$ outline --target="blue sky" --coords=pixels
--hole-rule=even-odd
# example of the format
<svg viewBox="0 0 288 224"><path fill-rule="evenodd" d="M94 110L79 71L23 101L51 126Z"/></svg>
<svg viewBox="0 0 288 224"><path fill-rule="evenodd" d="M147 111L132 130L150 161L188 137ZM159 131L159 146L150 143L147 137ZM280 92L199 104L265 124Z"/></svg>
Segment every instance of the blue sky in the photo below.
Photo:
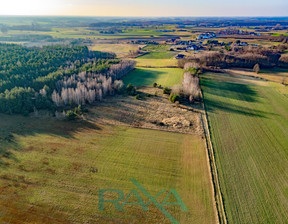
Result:
<svg viewBox="0 0 288 224"><path fill-rule="evenodd" d="M153 16L157 17L164 16L247 16L288 16L288 0L243 0L239 1L233 0L8 0L1 2L0 15L69 15L92 16Z"/></svg>

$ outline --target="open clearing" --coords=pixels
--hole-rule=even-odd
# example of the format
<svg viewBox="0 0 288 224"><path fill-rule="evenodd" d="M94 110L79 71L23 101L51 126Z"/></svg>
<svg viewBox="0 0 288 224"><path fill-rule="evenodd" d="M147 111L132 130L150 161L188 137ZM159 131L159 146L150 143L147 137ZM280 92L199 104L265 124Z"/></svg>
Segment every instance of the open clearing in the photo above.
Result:
<svg viewBox="0 0 288 224"><path fill-rule="evenodd" d="M144 129L138 129L120 126L98 125L92 122L72 122L59 121L49 118L25 118L18 116L11 116L1 115L1 145L0 198L1 222L8 223L35 223L133 223L136 219L138 223L167 223L171 223L154 205L149 205L150 212L143 212L139 206L126 206L127 212L118 212L109 203L103 212L98 212L98 189L120 189L127 195L134 186L128 179L135 178L154 196L164 189L175 188L183 200L189 211L185 212L180 211L179 206L170 206L166 209L181 223L215 223L211 187L205 152L205 141L198 136ZM165 194L156 199L162 202ZM148 202L143 196L144 202Z"/></svg>
<svg viewBox="0 0 288 224"><path fill-rule="evenodd" d="M204 99L209 121L217 166L228 222L233 223L286 223L288 219L288 211L287 209L288 199L287 189L288 181L288 100L287 96L283 95L285 86L275 83L263 82L263 85L254 81L249 84L246 77L236 77L232 75L217 73L208 73L201 76L201 83L204 94ZM228 76L230 81L226 81Z"/></svg>
<svg viewBox="0 0 288 224"><path fill-rule="evenodd" d="M116 53L117 57L123 57L128 55L130 51L135 51L139 50L140 47L145 46L145 45L126 44L125 44L95 44L89 48L91 49L91 50L107 52L112 52Z"/></svg>
<svg viewBox="0 0 288 224"><path fill-rule="evenodd" d="M124 78L136 85L142 85L138 89L142 95L157 93L157 96L146 97L141 100L137 100L133 97L120 95L107 98L96 106L90 107L89 112L82 121L63 121L48 117L29 117L1 115L0 126L0 222L9 223L44 223L106 223L172 223L151 203L148 211L142 211L140 206L127 205L124 212L117 211L111 204L105 204L104 212L98 211L98 189L118 189L123 191L126 196L135 186L130 182L131 178L135 179L153 196L157 195L162 189L176 189L187 208L188 212L181 211L179 206L172 205L164 207L180 223L216 223L215 205L213 198L210 170L208 165L205 140L201 123L200 105L194 107L182 105L178 107L168 101L168 95L163 95L161 88L150 87L154 81L169 86L181 83L183 74L182 69L143 69L138 68ZM163 193L156 200L162 202L167 194ZM116 199L118 195L108 194L109 199ZM149 201L141 192L145 204ZM137 200L133 197L127 202L134 202ZM171 197L168 202L176 201Z"/></svg>
<svg viewBox="0 0 288 224"><path fill-rule="evenodd" d="M106 100L106 99L100 104L90 108L91 115L87 115L89 120L96 120L102 124L121 126L138 127L147 129L151 129L183 133L197 135L202 138L204 138L202 123L201 118L202 107L200 103L192 105L187 104L187 105L182 104L178 106L169 102L169 95L163 94L161 88L156 88L144 86L136 87L141 96L141 100L137 100L131 96L114 96ZM150 97L146 96L150 93Z"/></svg>
<svg viewBox="0 0 288 224"><path fill-rule="evenodd" d="M176 84L178 84L182 82L183 76L183 70L178 68L136 68L136 69L125 76L123 80L125 84L131 83L132 84L138 86L150 86L155 82L159 84L163 87L167 86L170 87Z"/></svg>

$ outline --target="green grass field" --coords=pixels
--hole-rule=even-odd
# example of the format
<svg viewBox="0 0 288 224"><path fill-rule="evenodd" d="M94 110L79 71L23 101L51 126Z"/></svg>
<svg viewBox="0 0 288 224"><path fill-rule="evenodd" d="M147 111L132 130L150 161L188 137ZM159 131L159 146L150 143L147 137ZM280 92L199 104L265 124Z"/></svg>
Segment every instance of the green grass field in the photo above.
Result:
<svg viewBox="0 0 288 224"><path fill-rule="evenodd" d="M170 59L176 56L177 52L171 51L154 51L156 52L151 52L144 55L137 57L140 59Z"/></svg>
<svg viewBox="0 0 288 224"><path fill-rule="evenodd" d="M9 30L8 34L2 34L0 31L0 36L7 35L17 35L22 34L20 35L35 34L50 35L57 38L74 38L78 39L79 38L102 39L114 39L139 38L150 38L171 35L187 35L187 33L175 32L157 32L157 30L148 28L147 29L137 28L129 30L123 30L123 33L107 34L101 34L99 31L91 29L90 27L80 27L74 26L76 27L61 27L53 28L49 31L15 30ZM170 30L175 28L171 27L167 28ZM18 24L13 24L16 25Z"/></svg>
<svg viewBox="0 0 288 224"><path fill-rule="evenodd" d="M146 85L151 85L155 82L165 87L165 86L172 87L172 86L177 84L181 84L183 77L183 70L178 68L136 68L135 70L126 75L123 79L124 83L126 84L130 83L137 86Z"/></svg>
<svg viewBox="0 0 288 224"><path fill-rule="evenodd" d="M170 50L168 49L172 46L170 45L165 45L161 44L157 45L154 45L150 44L152 45L148 45L144 47L143 46L143 50L152 51L161 51Z"/></svg>
<svg viewBox="0 0 288 224"><path fill-rule="evenodd" d="M286 31L272 34L272 36L278 36L282 35L287 36L288 35L287 31L285 34L284 32Z"/></svg>
<svg viewBox="0 0 288 224"><path fill-rule="evenodd" d="M166 67L177 67L177 60L175 59L149 59L135 58L137 59L133 59L137 62L137 67L153 67L157 68Z"/></svg>
<svg viewBox="0 0 288 224"><path fill-rule="evenodd" d="M215 223L211 186L209 178L209 170L206 159L204 140L197 136L150 130L115 126L102 126L83 121L77 122L58 121L54 119L1 115L0 126L1 167L0 172L0 223L7 223L106 223L172 223L153 205L149 204L149 211L142 211L140 206L126 206L124 212L117 211L112 205L106 204L103 212L98 211L98 189L121 189L126 196L135 186L130 182L130 178L134 178L153 196L157 195L162 189L176 189L189 211L184 213L175 205L164 207L181 223ZM167 194L163 193L157 200L162 202ZM146 204L149 200L144 195L140 194ZM116 195L110 193L107 197L117 199ZM137 201L132 197L130 202Z"/></svg>
<svg viewBox="0 0 288 224"><path fill-rule="evenodd" d="M207 111L211 134L224 202L225 209L229 223L287 223L288 217L288 212L287 208L288 200L288 112L288 97L280 93L286 92L288 88L276 83L268 83L261 85L257 85L254 81L249 84L245 84L246 80L240 84L236 82L241 78L230 77L231 82L228 82L227 75L219 73L208 73L201 76L201 85L203 89L205 104Z"/></svg>

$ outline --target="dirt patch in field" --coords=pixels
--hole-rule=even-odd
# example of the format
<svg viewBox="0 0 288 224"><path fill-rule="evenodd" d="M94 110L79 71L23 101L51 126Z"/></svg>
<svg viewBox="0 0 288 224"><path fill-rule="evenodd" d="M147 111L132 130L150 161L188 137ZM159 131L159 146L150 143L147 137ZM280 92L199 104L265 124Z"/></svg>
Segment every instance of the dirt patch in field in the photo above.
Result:
<svg viewBox="0 0 288 224"><path fill-rule="evenodd" d="M128 96L115 96L106 98L103 102L99 103L96 107L90 108L90 112L87 116L87 119L100 123L114 125L120 125L161 130L192 134L203 135L203 130L201 122L201 104L191 104L182 105L184 104L177 105L169 102L168 95L163 94L161 89L150 87L142 87L137 90L141 93L142 99L137 101L134 97Z"/></svg>

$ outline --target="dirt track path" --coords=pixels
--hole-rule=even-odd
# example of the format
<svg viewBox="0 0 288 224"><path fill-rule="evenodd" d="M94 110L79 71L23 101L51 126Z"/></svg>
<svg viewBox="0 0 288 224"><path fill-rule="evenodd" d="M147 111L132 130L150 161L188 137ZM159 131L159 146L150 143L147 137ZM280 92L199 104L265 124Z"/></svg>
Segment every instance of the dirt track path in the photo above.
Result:
<svg viewBox="0 0 288 224"><path fill-rule="evenodd" d="M210 176L214 198L214 203L215 213L218 218L217 219L217 223L221 223L227 224L227 220L225 212L224 204L223 202L221 190L219 182L218 175L214 153L213 146L211 140L207 115L205 107L204 100L203 101L203 109L201 115L205 137L206 139L206 145L207 149L206 151L207 161L207 165L208 165L211 172L210 171ZM201 91L202 98L203 100L203 94Z"/></svg>

